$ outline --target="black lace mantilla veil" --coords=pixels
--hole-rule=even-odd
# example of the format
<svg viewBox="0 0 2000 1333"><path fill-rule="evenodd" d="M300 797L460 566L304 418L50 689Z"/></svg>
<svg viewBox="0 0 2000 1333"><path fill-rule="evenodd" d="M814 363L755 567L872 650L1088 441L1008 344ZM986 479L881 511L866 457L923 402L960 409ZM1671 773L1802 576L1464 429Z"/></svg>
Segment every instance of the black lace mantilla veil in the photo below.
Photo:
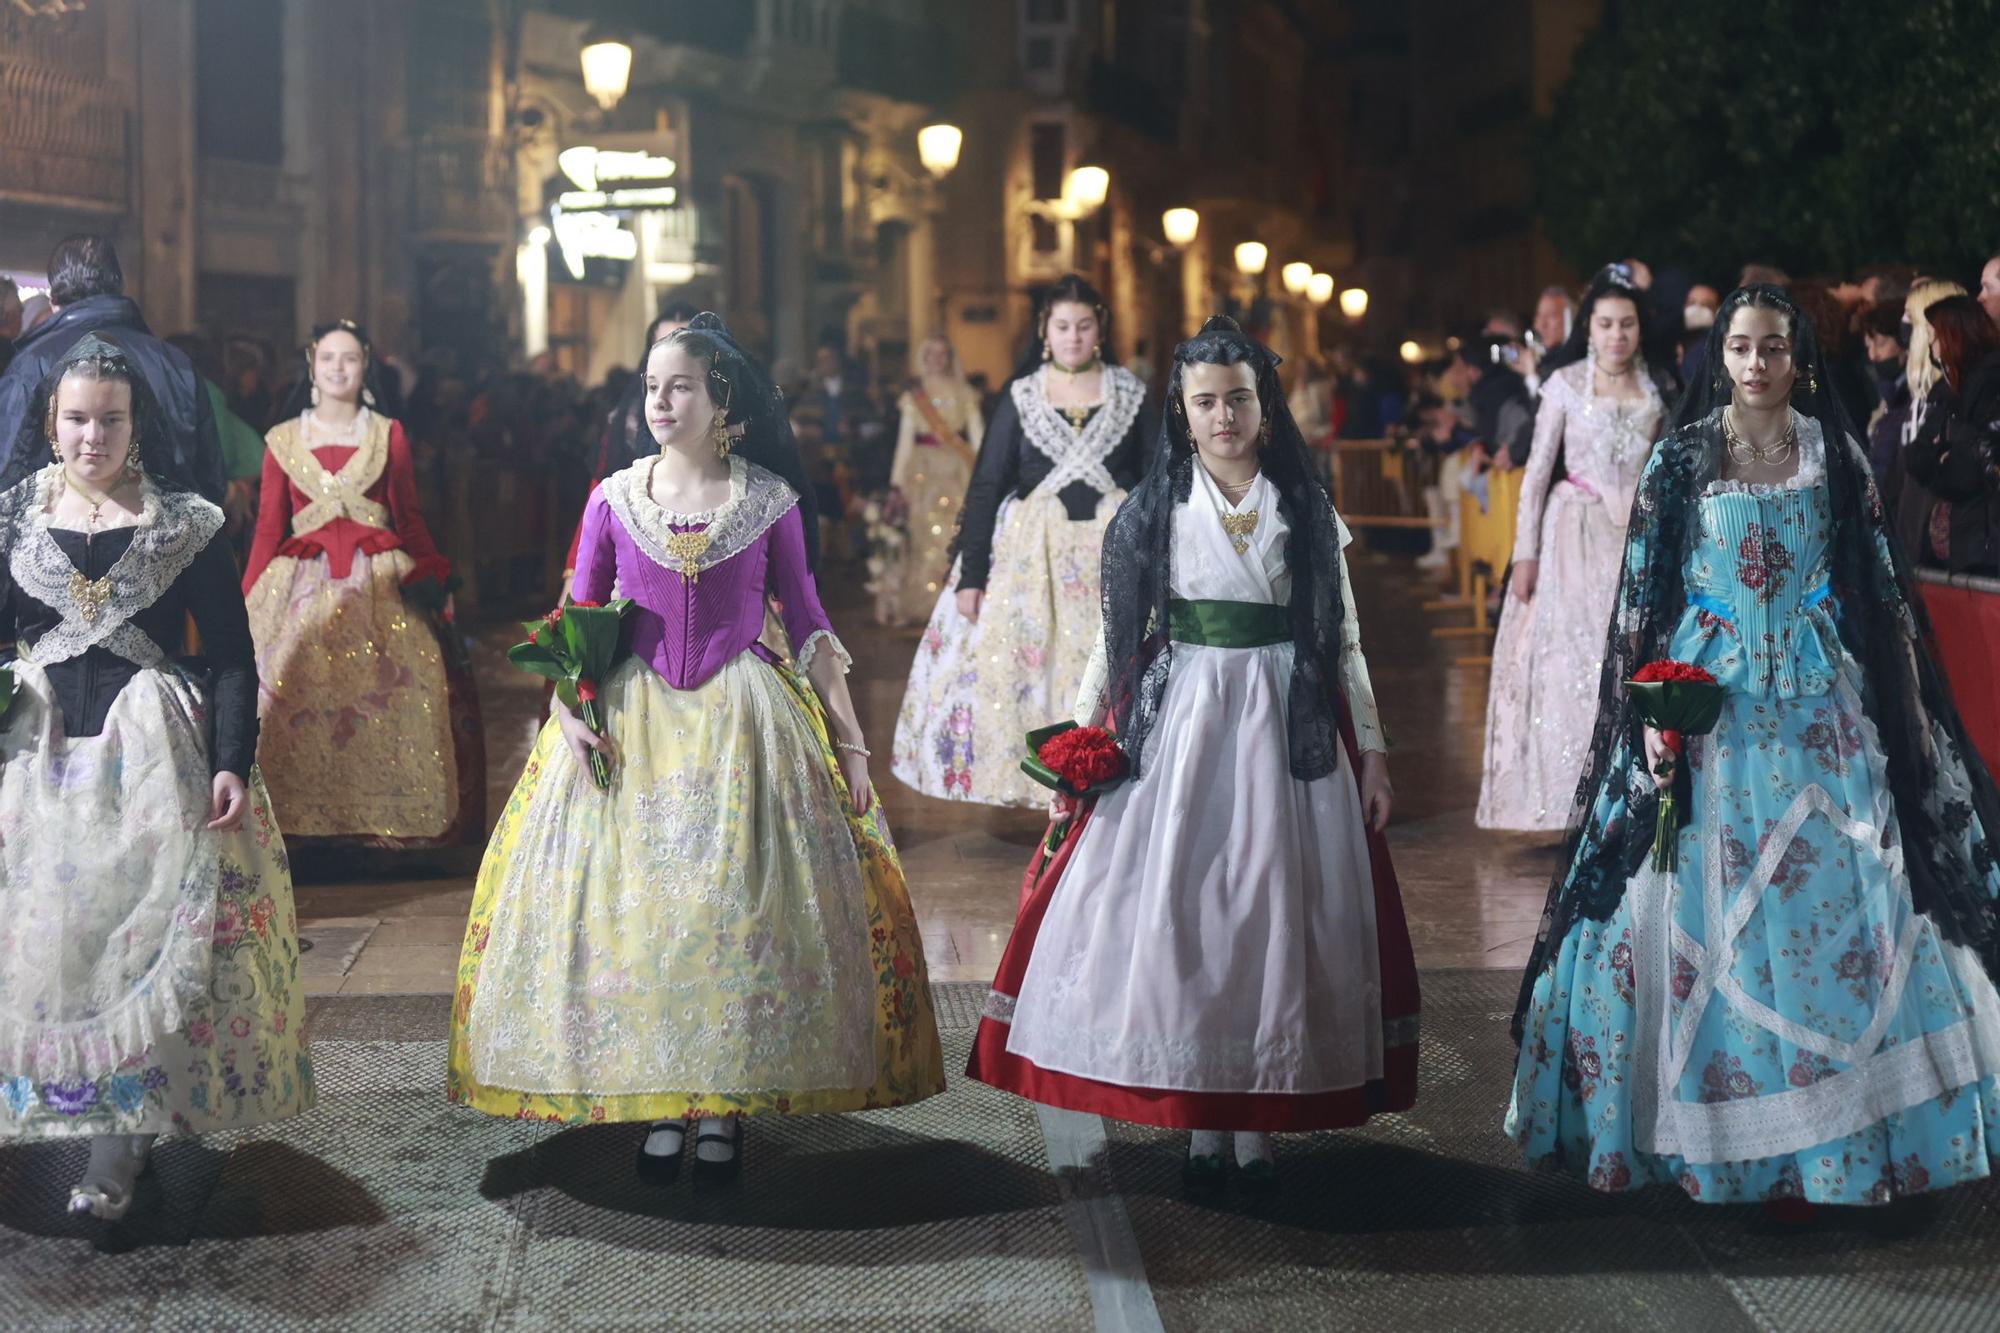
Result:
<svg viewBox="0 0 2000 1333"><path fill-rule="evenodd" d="M1277 373L1280 358L1244 334L1233 319L1210 317L1198 335L1176 347L1158 446L1146 475L1119 508L1106 530L1102 559L1102 595L1109 711L1135 774L1142 771L1145 742L1158 716L1175 653L1167 635L1174 509L1190 497L1197 460L1184 415L1178 411L1185 368L1192 363L1253 365L1261 408L1272 428L1259 462L1279 494L1278 509L1289 526L1285 555L1292 576L1291 611L1296 652L1287 704L1291 773L1302 781L1322 777L1336 768L1340 748L1338 678L1342 609L1339 584L1340 543L1333 504L1316 477L1305 442L1288 409Z"/></svg>
<svg viewBox="0 0 2000 1333"><path fill-rule="evenodd" d="M87 362L90 374L129 384L134 438L141 466L157 487L170 491L196 491L193 481L179 470L176 451L166 443L172 437L169 421L145 378L116 339L92 332L81 336L39 384L0 475L0 494L5 494L55 460L51 448L48 406L63 377Z"/></svg>
<svg viewBox="0 0 2000 1333"><path fill-rule="evenodd" d="M725 404L728 425L742 425L743 433L732 445L732 453L765 468L785 481L797 495L809 565L817 571L820 545L815 489L807 479L804 461L793 433L784 395L762 366L733 339L719 315L702 311L683 329L667 334L661 342L681 342L705 358L712 352L710 395L718 404Z"/></svg>
<svg viewBox="0 0 2000 1333"><path fill-rule="evenodd" d="M1577 919L1608 920L1650 851L1659 795L1644 765L1642 731L1622 682L1647 663L1664 657L1686 608L1684 570L1697 531L1699 498L1719 473L1722 456L1721 411L1731 398L1721 351L1732 316L1745 303L1779 310L1790 320L1800 384L1792 396L1794 410L1819 422L1826 444L1825 474L1832 514L1829 572L1843 646L1860 667L1862 706L1879 733L1914 906L1936 923L1945 939L1976 951L1989 973L2000 974L2000 906L1985 888L2000 834L2000 796L1962 724L1932 650L1929 620L1886 520L1865 456L1834 393L1812 323L1779 288L1759 283L1733 293L1723 304L1705 345L1702 377L1683 394L1671 432L1656 446L1637 491L1601 680L1598 718L1556 875L1524 978L1511 1029L1518 1044L1533 989Z"/></svg>

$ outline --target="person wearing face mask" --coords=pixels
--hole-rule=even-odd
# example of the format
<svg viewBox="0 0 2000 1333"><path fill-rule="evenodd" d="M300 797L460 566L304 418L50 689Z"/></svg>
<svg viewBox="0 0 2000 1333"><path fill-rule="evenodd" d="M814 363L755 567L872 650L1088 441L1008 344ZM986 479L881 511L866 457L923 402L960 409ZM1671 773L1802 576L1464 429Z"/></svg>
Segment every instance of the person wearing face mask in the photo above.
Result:
<svg viewBox="0 0 2000 1333"><path fill-rule="evenodd" d="M1591 716L1602 664L1603 634L1613 603L1632 497L1665 411L1663 395L1643 352L1650 339L1649 308L1624 272L1608 267L1588 287L1572 338L1555 354L1536 417L1532 447L1523 480L1507 598L1497 631L1489 692L1481 792L1475 818L1480 828L1535 832L1565 829L1590 739Z"/></svg>
<svg viewBox="0 0 2000 1333"><path fill-rule="evenodd" d="M1809 1220L1813 1205L1875 1206L1992 1176L2000 1159L2000 800L1932 655L1928 614L1889 532L1863 451L1831 386L1810 317L1779 287L1755 283L1723 301L1705 353L1710 376L1689 388L1639 484L1581 799L1524 978L1512 1028L1520 1047L1506 1127L1532 1165L1560 1168L1607 1194L1671 1183L1701 1204L1762 1203L1781 1224ZM1645 722L1627 680L1662 659L1705 669L1724 693L1713 730L1675 745ZM1676 863L1663 868L1652 849L1668 838Z"/></svg>
<svg viewBox="0 0 2000 1333"><path fill-rule="evenodd" d="M1383 733L1364 656L1344 549L1351 538L1322 485L1280 387L1277 357L1220 315L1176 349L1156 463L1106 531L1101 629L1073 708L1078 724L1111 723L1135 776L1097 797L1036 879L999 966L967 1071L974 1077L1043 1104L1191 1132L1182 1178L1189 1191L1212 1196L1233 1176L1243 1191L1266 1192L1279 1182L1270 1134L1344 1128L1414 1104L1420 996L1395 875L1383 834L1393 806Z"/></svg>
<svg viewBox="0 0 2000 1333"><path fill-rule="evenodd" d="M243 1130L301 1114L315 1102L289 863L255 759L258 739L253 648L220 509L197 494L140 364L121 343L86 332L42 379L0 485L0 607L19 628L19 650L0 751L0 1139L89 1142L88 1167L69 1193L68 1212L114 1222L131 1209L157 1136ZM183 658L190 618L200 633L202 659Z"/></svg>
<svg viewBox="0 0 2000 1333"><path fill-rule="evenodd" d="M257 648L264 733L262 758L285 827L297 836L392 848L445 844L483 836L485 789L483 740L473 682L451 642L450 564L435 545L417 502L413 461L402 425L374 409L371 345L360 325L344 320L318 326L305 350L306 375L267 438L256 532L242 578Z"/></svg>
<svg viewBox="0 0 2000 1333"><path fill-rule="evenodd" d="M669 1186L689 1161L696 1186L723 1184L740 1172L749 1120L907 1105L944 1091L943 1061L920 933L871 775L870 756L845 678L850 661L819 600L814 499L781 393L712 312L654 344L644 365L647 420L660 450L607 477L589 501L572 593L578 606L629 597L623 632L631 650L598 685L602 735L561 705L544 728L487 847L464 936L447 1071L450 1100L487 1114L569 1124L640 1123L635 1169L644 1183ZM779 598L788 663L761 642L768 588ZM586 766L594 750L609 763L608 786L599 789Z"/></svg>
<svg viewBox="0 0 2000 1333"><path fill-rule="evenodd" d="M1682 314L1681 356L1679 370L1682 383L1693 382L1702 346L1713 323L1721 297L1714 287L1704 283L1697 283L1689 288Z"/></svg>
<svg viewBox="0 0 2000 1333"><path fill-rule="evenodd" d="M952 569L918 645L896 727L892 764L895 776L924 795L999 805L1040 806L1045 792L1019 769L1026 731L1043 725L1080 680L1098 613L1099 566L1104 528L1126 491L1141 475L1154 421L1143 382L1113 361L1108 311L1100 294L1083 278L1071 273L1049 290L1037 320L1035 349L991 415L963 504Z"/></svg>

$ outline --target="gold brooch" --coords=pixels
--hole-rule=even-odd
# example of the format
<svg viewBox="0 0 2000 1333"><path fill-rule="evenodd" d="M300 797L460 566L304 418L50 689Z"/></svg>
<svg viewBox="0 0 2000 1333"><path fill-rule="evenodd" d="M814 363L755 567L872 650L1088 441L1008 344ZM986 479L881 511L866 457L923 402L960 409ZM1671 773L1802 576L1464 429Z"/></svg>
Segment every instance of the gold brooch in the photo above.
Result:
<svg viewBox="0 0 2000 1333"><path fill-rule="evenodd" d="M94 625L100 618L111 595L111 583L109 575L96 580L87 579L81 572L72 571L69 580L69 592L80 613L87 622Z"/></svg>
<svg viewBox="0 0 2000 1333"><path fill-rule="evenodd" d="M697 564L712 542L706 529L686 531L670 531L666 539L665 546L670 555L681 562L681 571L690 583L699 581Z"/></svg>
<svg viewBox="0 0 2000 1333"><path fill-rule="evenodd" d="M1260 515L1258 510L1252 509L1238 513L1225 513L1220 516L1222 525L1236 553L1240 555L1247 553L1250 535L1257 529Z"/></svg>

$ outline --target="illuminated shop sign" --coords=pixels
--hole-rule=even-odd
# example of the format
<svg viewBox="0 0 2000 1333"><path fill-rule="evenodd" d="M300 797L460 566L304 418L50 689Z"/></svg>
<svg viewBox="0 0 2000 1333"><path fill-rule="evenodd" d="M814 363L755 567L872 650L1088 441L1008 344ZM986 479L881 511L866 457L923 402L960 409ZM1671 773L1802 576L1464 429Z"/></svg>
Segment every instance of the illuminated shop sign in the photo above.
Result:
<svg viewBox="0 0 2000 1333"><path fill-rule="evenodd" d="M624 224L633 214L678 207L678 186L667 183L678 171L675 159L643 150L616 150L581 144L562 151L557 162L572 188L557 192L550 210L552 231L571 277L582 280L587 259L630 261L638 257L637 235Z"/></svg>

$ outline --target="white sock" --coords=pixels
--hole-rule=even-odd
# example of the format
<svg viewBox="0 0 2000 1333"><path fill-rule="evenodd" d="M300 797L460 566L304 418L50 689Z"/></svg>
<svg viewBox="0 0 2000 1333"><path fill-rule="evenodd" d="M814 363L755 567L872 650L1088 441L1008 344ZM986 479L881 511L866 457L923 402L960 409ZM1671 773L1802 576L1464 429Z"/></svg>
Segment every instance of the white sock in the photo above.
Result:
<svg viewBox="0 0 2000 1333"><path fill-rule="evenodd" d="M88 1164L85 1172L73 1188L74 1193L116 1204L130 1199L136 1179L143 1170L156 1135L152 1134L98 1135L92 1137Z"/></svg>
<svg viewBox="0 0 2000 1333"><path fill-rule="evenodd" d="M1248 1165L1254 1161L1271 1162L1273 1155L1270 1137L1267 1133L1252 1131L1237 1131L1234 1135L1234 1151L1238 1166Z"/></svg>
<svg viewBox="0 0 2000 1333"><path fill-rule="evenodd" d="M670 1158L679 1156L683 1149L685 1134L685 1124L681 1120L657 1121L650 1128L642 1149L647 1156Z"/></svg>
<svg viewBox="0 0 2000 1333"><path fill-rule="evenodd" d="M741 1127L735 1118L705 1117L695 1121L696 1159L716 1163L726 1163L736 1156ZM728 1136L725 1140L716 1134L717 1127L726 1128Z"/></svg>
<svg viewBox="0 0 2000 1333"><path fill-rule="evenodd" d="M1223 1152L1225 1140L1225 1132L1208 1130L1196 1130L1192 1132L1189 1150L1190 1157L1201 1156L1220 1156Z"/></svg>

